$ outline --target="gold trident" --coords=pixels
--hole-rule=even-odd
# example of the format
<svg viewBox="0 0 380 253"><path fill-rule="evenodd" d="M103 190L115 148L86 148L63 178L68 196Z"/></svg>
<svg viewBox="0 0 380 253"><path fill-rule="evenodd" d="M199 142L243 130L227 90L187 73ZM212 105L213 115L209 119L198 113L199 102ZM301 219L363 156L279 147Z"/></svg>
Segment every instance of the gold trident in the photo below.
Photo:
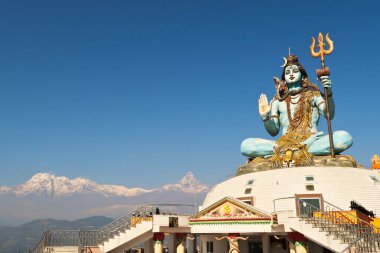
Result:
<svg viewBox="0 0 380 253"><path fill-rule="evenodd" d="M322 33L319 33L318 38L318 42L319 52L316 53L314 50L315 44L315 39L316 38L312 37L312 43L310 47L310 52L312 56L316 58L320 56L322 67L322 69L317 69L316 71L318 78L318 80L322 76L328 76L330 75L330 71L328 67L325 67L324 58L325 55L327 55L331 54L334 48L333 43L333 42L329 37L328 32L326 35L326 39L327 43L329 46L328 51L323 48L327 45L324 43L324 39ZM326 109L326 118L327 120L329 137L330 147L331 158L335 158L335 153L334 148L332 131L331 124L328 96L328 88L324 86L324 90Z"/></svg>
<svg viewBox="0 0 380 253"><path fill-rule="evenodd" d="M326 50L323 48L327 45L324 43L324 39L322 33L319 33L318 38L319 45L318 43L319 51L317 53L314 51L315 43L316 42L314 37L312 37L312 43L310 47L310 51L311 55L315 58L320 57L322 64L322 69L326 68L325 67L324 60L324 55L328 55L331 54L334 48L333 43L333 41L329 38L329 34L327 32L326 36L326 40L328 45L329 45L329 49L327 50Z"/></svg>

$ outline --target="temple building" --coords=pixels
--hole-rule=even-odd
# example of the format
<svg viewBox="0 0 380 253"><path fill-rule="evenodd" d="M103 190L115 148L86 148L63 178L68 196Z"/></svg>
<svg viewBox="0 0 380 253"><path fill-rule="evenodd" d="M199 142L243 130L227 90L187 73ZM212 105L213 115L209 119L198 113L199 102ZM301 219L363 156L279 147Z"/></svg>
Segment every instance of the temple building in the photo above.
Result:
<svg viewBox="0 0 380 253"><path fill-rule="evenodd" d="M271 169L241 174L216 185L210 190L198 212L191 215L185 215L166 213L162 209L158 214L153 206L146 205L97 231L47 231L39 246L33 252L75 252L122 253L134 248L143 248L145 253L163 253L166 249L170 253L198 252L207 253L283 253L287 252L296 253L307 252L314 253L337 252L380 252L380 240L379 219L376 215L380 210L380 174L376 171L362 168L348 167L322 167L311 166ZM141 214L137 218L136 213Z"/></svg>

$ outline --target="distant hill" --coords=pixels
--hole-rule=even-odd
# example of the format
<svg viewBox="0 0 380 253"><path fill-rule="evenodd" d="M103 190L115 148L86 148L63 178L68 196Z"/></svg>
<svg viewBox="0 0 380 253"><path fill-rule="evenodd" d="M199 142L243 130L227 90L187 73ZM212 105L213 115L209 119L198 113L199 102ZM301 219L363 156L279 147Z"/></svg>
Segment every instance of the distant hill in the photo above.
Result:
<svg viewBox="0 0 380 253"><path fill-rule="evenodd" d="M11 226L0 227L0 253L16 253L18 252L23 253L35 247L41 239L45 230L55 229L59 230L64 229L74 230L85 229L97 229L113 221L113 219L102 216L94 216L87 218L81 219L74 221L60 220L48 219L36 220L29 222L17 227L9 227Z"/></svg>
<svg viewBox="0 0 380 253"><path fill-rule="evenodd" d="M87 217L97 215L101 215L109 217L117 217L123 215L128 212L145 203L165 204L195 204L200 205L210 187L198 181L190 171L185 176L176 183L167 184L155 189L131 188L119 185L106 185L95 182L85 178L78 178L72 179L62 176L57 176L51 173L38 173L24 183L19 185L11 186L0 186L0 221L0 225L10 225L15 226L31 220L48 218L59 219L67 219L74 220L83 217ZM193 207L183 212L192 212L197 209Z"/></svg>

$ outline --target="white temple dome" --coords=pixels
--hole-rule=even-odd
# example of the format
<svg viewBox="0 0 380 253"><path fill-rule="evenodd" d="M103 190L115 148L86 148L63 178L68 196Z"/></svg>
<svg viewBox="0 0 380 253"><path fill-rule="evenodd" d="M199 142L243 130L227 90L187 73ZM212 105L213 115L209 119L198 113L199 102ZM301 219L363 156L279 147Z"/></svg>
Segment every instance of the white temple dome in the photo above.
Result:
<svg viewBox="0 0 380 253"><path fill-rule="evenodd" d="M276 206L277 211L281 208L289 208L294 203L294 199L285 199L273 201L277 199L292 197L296 195L322 195L324 201L329 202L342 209L349 210L351 201L355 201L376 214L380 214L380 173L369 169L338 167L297 167L293 168L289 168L270 170L245 174L227 180L214 186L207 195L200 209L205 208L227 196L240 199L244 201L248 201L252 200L255 207L268 212L273 212Z"/></svg>

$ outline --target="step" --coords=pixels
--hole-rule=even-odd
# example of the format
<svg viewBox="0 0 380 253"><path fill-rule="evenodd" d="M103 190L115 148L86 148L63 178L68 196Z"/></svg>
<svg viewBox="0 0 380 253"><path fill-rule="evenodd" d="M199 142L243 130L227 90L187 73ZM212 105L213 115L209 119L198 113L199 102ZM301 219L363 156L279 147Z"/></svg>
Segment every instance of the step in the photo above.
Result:
<svg viewBox="0 0 380 253"><path fill-rule="evenodd" d="M51 247L46 247L44 251L45 252L63 253L78 253L78 246L53 246Z"/></svg>
<svg viewBox="0 0 380 253"><path fill-rule="evenodd" d="M350 244L354 242L355 242L356 239L355 238L347 237L342 237L344 238L339 238L340 242L346 244Z"/></svg>

